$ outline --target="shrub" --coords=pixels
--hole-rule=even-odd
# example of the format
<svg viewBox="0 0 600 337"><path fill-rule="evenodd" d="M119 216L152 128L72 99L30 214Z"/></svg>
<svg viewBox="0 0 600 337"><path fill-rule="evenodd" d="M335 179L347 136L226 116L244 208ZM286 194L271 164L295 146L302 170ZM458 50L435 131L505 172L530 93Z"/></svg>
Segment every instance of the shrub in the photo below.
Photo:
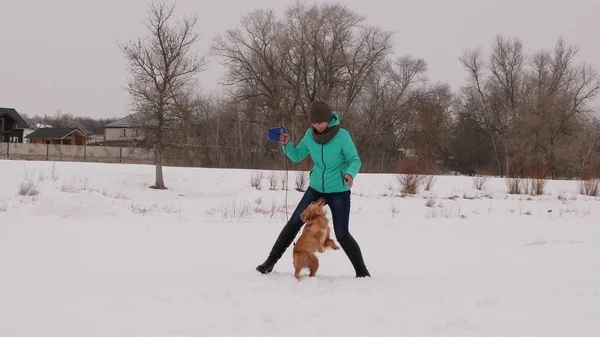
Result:
<svg viewBox="0 0 600 337"><path fill-rule="evenodd" d="M39 195L39 190L37 186L33 181L29 180L28 180L21 183L19 191L19 195L24 196L35 196Z"/></svg>
<svg viewBox="0 0 600 337"><path fill-rule="evenodd" d="M296 187L295 189L300 192L304 192L306 190L309 179L309 175L307 172L303 171L298 171L296 172L296 176L295 183Z"/></svg>
<svg viewBox="0 0 600 337"><path fill-rule="evenodd" d="M253 172L250 178L250 182L251 186L259 190L261 189L261 182L263 177L263 173L261 172Z"/></svg>
<svg viewBox="0 0 600 337"><path fill-rule="evenodd" d="M479 175L475 175L477 176L473 177L473 184L475 189L479 190L483 190L484 186L488 179L488 177Z"/></svg>
<svg viewBox="0 0 600 337"><path fill-rule="evenodd" d="M528 180L529 190L529 194L532 195L543 195L546 183L546 179L540 178L533 178Z"/></svg>
<svg viewBox="0 0 600 337"><path fill-rule="evenodd" d="M523 182L522 178L516 177L512 178L507 178L506 181L507 186L508 190L508 194L522 194L523 188Z"/></svg>
<svg viewBox="0 0 600 337"><path fill-rule="evenodd" d="M275 171L271 171L270 175L269 176L269 189L271 190L275 190L277 189L278 181L278 177Z"/></svg>
<svg viewBox="0 0 600 337"><path fill-rule="evenodd" d="M599 196L600 194L600 179L585 179L587 180L582 180L579 182L579 186L580 194L586 195L589 196Z"/></svg>
<svg viewBox="0 0 600 337"><path fill-rule="evenodd" d="M400 191L407 194L417 194L419 190L419 186L427 176L433 173L432 166L429 161L415 158L402 160L399 170L398 175L396 176L401 188Z"/></svg>
<svg viewBox="0 0 600 337"><path fill-rule="evenodd" d="M436 176L432 175L427 175L424 179L423 186L424 184L424 190L427 191L431 191L431 190L437 179Z"/></svg>
<svg viewBox="0 0 600 337"><path fill-rule="evenodd" d="M595 197L600 195L600 174L598 169L585 168L581 174L581 179L579 183L579 189L581 194L589 196L593 196Z"/></svg>

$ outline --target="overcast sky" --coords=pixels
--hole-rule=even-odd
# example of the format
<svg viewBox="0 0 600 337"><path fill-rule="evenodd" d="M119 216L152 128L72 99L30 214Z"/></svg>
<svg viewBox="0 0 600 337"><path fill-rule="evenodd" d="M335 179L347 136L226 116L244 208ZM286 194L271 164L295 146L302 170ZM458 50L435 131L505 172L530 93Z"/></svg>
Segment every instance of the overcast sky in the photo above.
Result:
<svg viewBox="0 0 600 337"><path fill-rule="evenodd" d="M127 114L128 95L122 88L126 83L125 61L117 44L147 34L142 22L146 14L148 0L0 0L0 107L13 107L22 113L30 115L54 114L59 109L77 116L104 117L121 117ZM497 33L521 37L527 50L543 48L551 49L559 36L580 47L579 60L589 62L600 69L600 45L597 38L600 33L600 0L571 0L567 1L547 0L438 0L406 1L378 0L346 0L338 1L367 16L369 22L397 32L395 39L395 53L422 57L429 63L429 79L448 82L455 87L463 81L465 74L457 59L465 48L481 46L488 47ZM214 36L228 28L236 27L242 14L260 6L274 8L279 13L293 1L258 0L178 0L178 14L198 13L201 21L197 29L204 34L199 47L207 50ZM200 77L202 87L208 90L215 89L222 70L217 60L210 59L209 67Z"/></svg>

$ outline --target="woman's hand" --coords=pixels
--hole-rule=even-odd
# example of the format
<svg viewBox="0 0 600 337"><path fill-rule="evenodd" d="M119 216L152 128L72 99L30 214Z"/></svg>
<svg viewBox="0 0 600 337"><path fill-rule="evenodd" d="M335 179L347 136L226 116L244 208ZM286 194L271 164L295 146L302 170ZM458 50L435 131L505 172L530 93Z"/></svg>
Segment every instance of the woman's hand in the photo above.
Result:
<svg viewBox="0 0 600 337"><path fill-rule="evenodd" d="M352 187L353 183L353 179L352 178L349 174L345 174L344 177L348 185L348 186Z"/></svg>
<svg viewBox="0 0 600 337"><path fill-rule="evenodd" d="M280 142L285 145L287 145L289 141L289 135L288 137L287 133L281 133L280 138Z"/></svg>

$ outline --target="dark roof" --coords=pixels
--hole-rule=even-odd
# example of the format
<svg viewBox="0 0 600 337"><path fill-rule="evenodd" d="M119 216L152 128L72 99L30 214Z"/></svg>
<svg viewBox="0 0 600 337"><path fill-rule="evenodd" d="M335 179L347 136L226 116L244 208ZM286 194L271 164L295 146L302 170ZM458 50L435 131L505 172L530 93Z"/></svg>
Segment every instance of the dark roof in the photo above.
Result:
<svg viewBox="0 0 600 337"><path fill-rule="evenodd" d="M71 128L76 128L83 133L87 135L91 135L92 133L83 125L78 121L76 120L69 120L64 124L67 124L63 126Z"/></svg>
<svg viewBox="0 0 600 337"><path fill-rule="evenodd" d="M17 124L17 128L30 128L29 124L26 122L14 108L4 108L0 107L0 116L7 115L11 117Z"/></svg>
<svg viewBox="0 0 600 337"><path fill-rule="evenodd" d="M28 135L24 138L39 139L62 139L68 136L74 132L79 132L85 137L89 139L89 137L82 132L76 128L39 128Z"/></svg>
<svg viewBox="0 0 600 337"><path fill-rule="evenodd" d="M135 124L139 124L139 122L145 119L147 119L146 114L142 112L138 112L133 114L128 115L125 117L117 120L105 125L104 127L107 128L125 128L130 127L130 128L134 127Z"/></svg>

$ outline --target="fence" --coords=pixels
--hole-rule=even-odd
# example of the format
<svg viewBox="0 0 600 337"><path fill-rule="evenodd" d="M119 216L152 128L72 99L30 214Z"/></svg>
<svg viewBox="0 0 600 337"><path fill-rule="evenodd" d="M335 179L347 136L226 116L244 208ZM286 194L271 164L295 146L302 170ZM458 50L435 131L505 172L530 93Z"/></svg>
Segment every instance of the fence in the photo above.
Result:
<svg viewBox="0 0 600 337"><path fill-rule="evenodd" d="M119 163L142 164L153 164L153 153L145 149L139 148L99 146L57 145L53 144L33 144L11 143L0 143L0 159L29 160L64 161L87 162Z"/></svg>

